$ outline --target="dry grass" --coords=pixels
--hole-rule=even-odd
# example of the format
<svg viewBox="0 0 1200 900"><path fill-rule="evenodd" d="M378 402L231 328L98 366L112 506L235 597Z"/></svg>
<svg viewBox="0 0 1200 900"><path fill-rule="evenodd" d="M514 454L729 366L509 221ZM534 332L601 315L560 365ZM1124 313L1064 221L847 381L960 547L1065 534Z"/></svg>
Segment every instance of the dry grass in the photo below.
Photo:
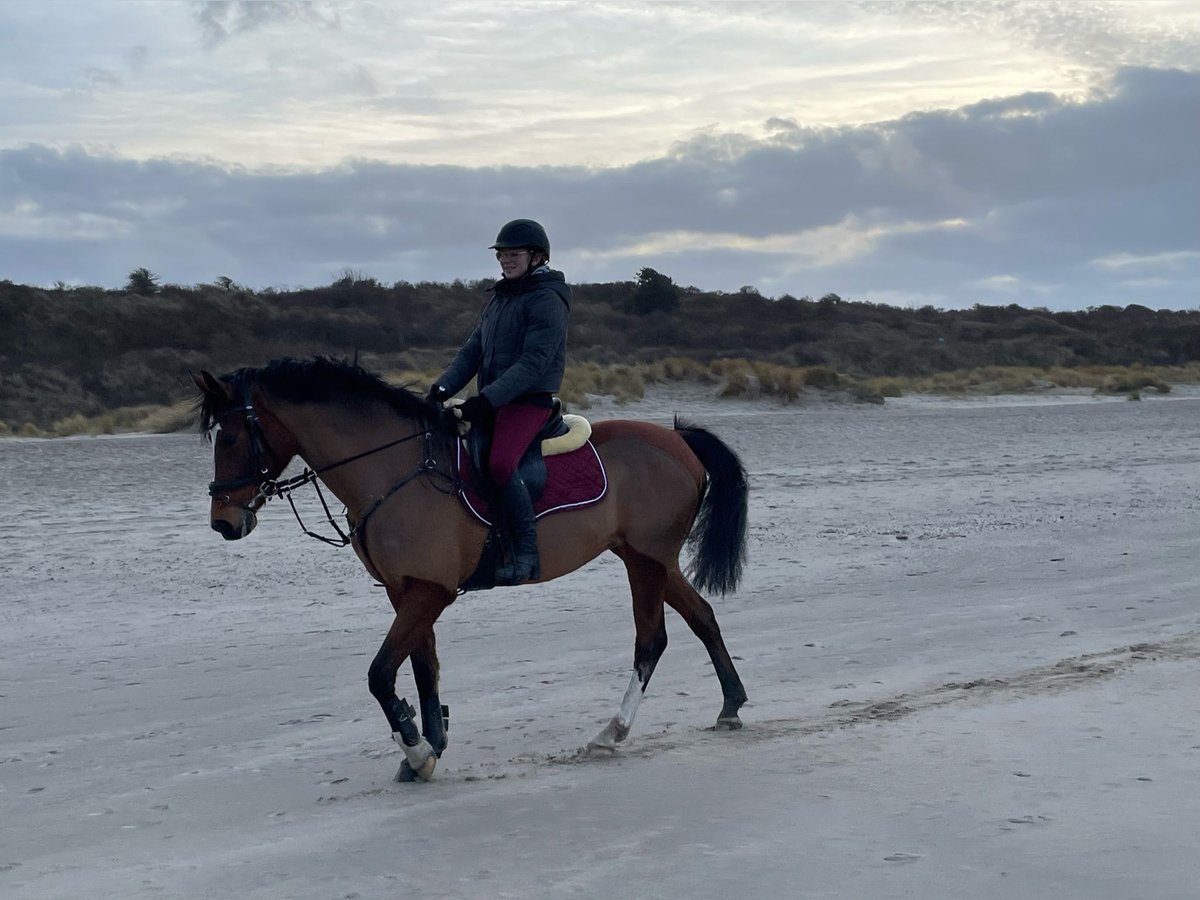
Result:
<svg viewBox="0 0 1200 900"><path fill-rule="evenodd" d="M168 406L151 408L142 419L140 425L136 430L145 432L161 434L166 433L174 433L191 430L196 427L196 415L191 399Z"/></svg>
<svg viewBox="0 0 1200 900"><path fill-rule="evenodd" d="M196 416L189 399L169 406L148 405L118 408L98 415L89 417L78 414L61 419L53 424L49 430L38 436L56 437L74 435L93 435L127 433L173 433L188 430L194 426Z"/></svg>
<svg viewBox="0 0 1200 900"><path fill-rule="evenodd" d="M896 379L890 378L874 378L866 379L863 383L865 388L872 391L882 398L895 398L903 395L903 389L900 383Z"/></svg>
<svg viewBox="0 0 1200 900"><path fill-rule="evenodd" d="M645 386L648 380L653 380L653 374L648 366L623 364L603 366L595 363L586 363L567 368L559 396L568 407L585 409L591 406L589 396L612 396L618 404L642 399L645 395Z"/></svg>
<svg viewBox="0 0 1200 900"><path fill-rule="evenodd" d="M889 390L911 393L993 395L1038 392L1056 388L1088 389L1105 394L1128 394L1150 388L1160 393L1170 393L1172 383L1200 383L1200 363L1186 366L1161 367L1131 366L1088 366L1075 368L1053 367L1046 368L989 366L977 369L946 372L924 377L879 379L872 380L877 386L886 384ZM884 394L884 396L897 396L901 394Z"/></svg>
<svg viewBox="0 0 1200 900"><path fill-rule="evenodd" d="M690 381L705 382L713 380L713 374L707 366L693 359L685 357L670 357L647 367L656 381Z"/></svg>
<svg viewBox="0 0 1200 900"><path fill-rule="evenodd" d="M771 398L786 403L796 400L804 391L810 373L817 370L792 367L737 358L715 360L708 366L712 379L721 384L717 395L724 397L738 397L750 399Z"/></svg>

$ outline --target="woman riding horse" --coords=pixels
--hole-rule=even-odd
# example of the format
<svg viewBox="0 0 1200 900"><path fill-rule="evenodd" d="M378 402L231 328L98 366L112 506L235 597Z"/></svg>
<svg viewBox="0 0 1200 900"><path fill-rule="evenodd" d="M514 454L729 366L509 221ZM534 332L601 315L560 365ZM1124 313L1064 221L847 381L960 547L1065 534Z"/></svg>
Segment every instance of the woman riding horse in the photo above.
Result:
<svg viewBox="0 0 1200 900"><path fill-rule="evenodd" d="M250 535L264 504L318 478L345 507L349 532L328 543L352 545L369 574L385 587L396 617L368 670L368 683L405 755L398 780L428 779L447 744L434 625L477 567L489 529L467 510L455 461L459 435L437 405L352 364L319 358L307 361L286 359L216 377L205 371L194 377L199 396L200 426L213 442L214 480L209 486L211 527L229 541ZM607 551L624 562L631 592L635 627L633 673L617 713L588 746L611 751L628 736L637 709L667 642L664 605L674 609L707 649L723 694L717 728L737 729L746 695L710 605L696 589L727 593L740 583L747 552L747 475L735 452L709 430L676 419L673 427L628 420L605 420L594 425L590 441L605 470L607 489L602 499L544 517L537 527L542 582L566 575ZM396 695L396 673L410 659L421 712L421 731L414 724L415 710ZM280 481L283 471L296 456L308 466L302 474ZM680 554L686 542L693 552L687 575L681 570Z"/></svg>
<svg viewBox="0 0 1200 900"><path fill-rule="evenodd" d="M562 273L549 268L550 242L542 225L530 219L516 219L502 226L493 245L504 276L494 284L478 322L444 373L429 388L428 399L439 403L456 394L475 375L479 392L457 408L462 419L493 432L487 467L502 506L501 520L513 557L496 571L497 584L515 584L538 579L540 572L533 505L529 490L516 471L519 462L552 413L554 392L560 390L565 367L567 328L571 291Z"/></svg>

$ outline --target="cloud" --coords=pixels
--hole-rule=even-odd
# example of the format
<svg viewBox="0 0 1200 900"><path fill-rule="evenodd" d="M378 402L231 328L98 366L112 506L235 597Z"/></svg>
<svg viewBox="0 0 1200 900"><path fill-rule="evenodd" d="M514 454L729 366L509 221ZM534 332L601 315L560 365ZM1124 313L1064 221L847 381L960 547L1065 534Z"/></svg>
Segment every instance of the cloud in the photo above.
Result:
<svg viewBox="0 0 1200 900"><path fill-rule="evenodd" d="M272 24L298 22L336 29L339 22L338 13L326 4L288 0L205 0L194 4L194 19L199 28L204 44L210 48L218 46L231 38L255 32Z"/></svg>
<svg viewBox="0 0 1200 900"><path fill-rule="evenodd" d="M1093 265L1109 270L1177 269L1188 267L1200 267L1200 251L1189 250L1145 255L1136 255L1122 252L1090 261Z"/></svg>
<svg viewBox="0 0 1200 900"><path fill-rule="evenodd" d="M1196 43L1200 33L1200 19L1191 0L1153 0L1149 2L1108 2L1104 0L1047 0L1031 3L1012 0L984 3L964 3L951 0L921 0L917 2L884 3L873 5L880 14L896 16L908 21L933 23L959 32L993 33L1034 52L1047 53L1085 67L1103 63L1116 67L1170 68L1196 66Z"/></svg>
<svg viewBox="0 0 1200 900"><path fill-rule="evenodd" d="M1149 68L1196 67L1200 20L1187 2L1121 3L744 3L524 2L355 3L241 2L152 4L98 0L84 4L0 3L0 145L101 146L133 158L188 156L240 164L327 168L356 157L405 164L620 166L663 158L681 137L742 134L756 141L819 127L841 128L896 120L905 113L964 107L985 98L1082 98L1121 63ZM95 91L82 115L79 97L64 97L90 67L121 74L122 90ZM129 54L129 46L149 48L144 58Z"/></svg>
<svg viewBox="0 0 1200 900"><path fill-rule="evenodd" d="M145 265L173 282L207 281L221 273L250 285L327 283L346 267L389 281L488 277L495 268L485 249L501 222L521 215L545 222L555 245L554 260L576 281L626 280L645 265L702 288L732 290L751 283L768 295L837 293L851 299L916 298L946 307L998 301L1074 309L1104 303L1191 307L1200 293L1195 247L1200 236L1200 120L1187 112L1200 107L1200 73L1129 68L1086 98L1075 100L1035 92L843 129L769 126L761 137L710 130L676 146L669 155L621 166L416 166L360 159L319 171L252 169L169 157L142 161L77 148L62 150L35 145L0 151L0 271L17 280L120 283L133 267Z"/></svg>
<svg viewBox="0 0 1200 900"><path fill-rule="evenodd" d="M145 69L150 57L150 50L148 46L144 44L137 44L128 48L123 55L124 62L129 69L136 73L140 73Z"/></svg>
<svg viewBox="0 0 1200 900"><path fill-rule="evenodd" d="M112 71L99 67L89 67L83 72L81 82L75 91L81 96L90 97L100 92L116 89L120 87L122 83L120 77Z"/></svg>

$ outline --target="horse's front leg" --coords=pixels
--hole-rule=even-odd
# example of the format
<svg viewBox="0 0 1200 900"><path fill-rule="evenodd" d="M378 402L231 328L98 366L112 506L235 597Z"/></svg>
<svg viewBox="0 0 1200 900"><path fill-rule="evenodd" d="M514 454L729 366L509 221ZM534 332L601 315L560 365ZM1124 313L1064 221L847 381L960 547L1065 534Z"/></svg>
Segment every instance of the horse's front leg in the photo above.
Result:
<svg viewBox="0 0 1200 900"><path fill-rule="evenodd" d="M442 706L439 695L438 683L440 670L436 649L434 630L430 628L418 638L409 658L411 662L418 693L422 727L421 732L430 747L434 758L440 758L447 745L448 709ZM406 757L396 775L396 780L402 782L412 781L421 777Z"/></svg>
<svg viewBox="0 0 1200 900"><path fill-rule="evenodd" d="M436 584L405 578L398 587L388 587L388 594L396 613L396 617L370 667L368 675L369 689L380 705L391 728L394 740L401 746L410 767L420 780L430 780L436 765L437 755L430 740L421 734L413 720L414 712L407 703L396 696L395 687L396 673L406 658L414 654L414 668L428 670L428 665L417 662L426 648L432 649L432 627L438 617L454 598L453 592ZM436 697L436 656L434 656L434 677L432 694Z"/></svg>

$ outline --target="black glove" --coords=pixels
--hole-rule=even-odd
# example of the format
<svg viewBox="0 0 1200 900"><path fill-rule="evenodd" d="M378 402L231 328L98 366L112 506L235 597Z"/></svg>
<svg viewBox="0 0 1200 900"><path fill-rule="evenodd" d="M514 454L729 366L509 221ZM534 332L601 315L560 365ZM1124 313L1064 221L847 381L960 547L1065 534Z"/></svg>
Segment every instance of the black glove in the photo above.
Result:
<svg viewBox="0 0 1200 900"><path fill-rule="evenodd" d="M490 425L494 418L495 411L490 402L482 395L477 395L469 398L456 408L460 418L473 424L484 426Z"/></svg>
<svg viewBox="0 0 1200 900"><path fill-rule="evenodd" d="M435 403L441 403L450 396L449 390L442 384L435 382L430 387L426 397L427 401Z"/></svg>

